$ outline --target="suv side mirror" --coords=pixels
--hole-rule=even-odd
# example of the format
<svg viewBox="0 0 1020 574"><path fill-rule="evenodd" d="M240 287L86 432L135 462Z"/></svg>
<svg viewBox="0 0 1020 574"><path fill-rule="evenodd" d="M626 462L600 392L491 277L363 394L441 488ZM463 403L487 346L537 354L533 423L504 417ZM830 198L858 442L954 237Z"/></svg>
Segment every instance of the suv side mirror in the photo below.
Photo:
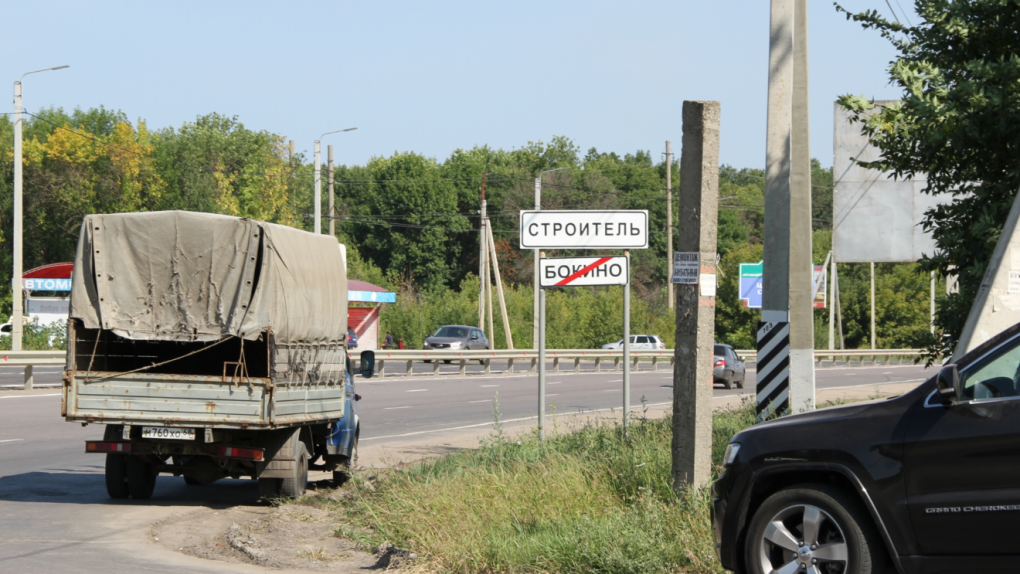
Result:
<svg viewBox="0 0 1020 574"><path fill-rule="evenodd" d="M961 383L958 369L955 364L950 364L943 367L939 372L936 378L936 382L939 395L943 402L947 404L951 403L962 395Z"/></svg>
<svg viewBox="0 0 1020 574"><path fill-rule="evenodd" d="M375 358L374 351L370 350L366 350L361 352L360 356L362 377L366 378L370 378L374 375Z"/></svg>
<svg viewBox="0 0 1020 574"><path fill-rule="evenodd" d="M472 335L471 338L473 340L477 340L478 338L478 336L476 335Z"/></svg>

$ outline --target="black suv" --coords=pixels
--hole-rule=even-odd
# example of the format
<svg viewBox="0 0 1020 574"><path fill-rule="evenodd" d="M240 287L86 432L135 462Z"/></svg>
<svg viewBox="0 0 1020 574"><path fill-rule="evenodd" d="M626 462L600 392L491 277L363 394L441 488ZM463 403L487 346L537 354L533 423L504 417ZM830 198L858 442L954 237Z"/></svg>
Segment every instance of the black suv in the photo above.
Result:
<svg viewBox="0 0 1020 574"><path fill-rule="evenodd" d="M1020 328L1020 323L992 338L909 393L888 400L848 405L785 417L757 425L735 435L724 456L724 471L714 484L712 512L717 554L724 568L750 574L776 573L861 574L876 572L927 573L1020 572Z"/></svg>

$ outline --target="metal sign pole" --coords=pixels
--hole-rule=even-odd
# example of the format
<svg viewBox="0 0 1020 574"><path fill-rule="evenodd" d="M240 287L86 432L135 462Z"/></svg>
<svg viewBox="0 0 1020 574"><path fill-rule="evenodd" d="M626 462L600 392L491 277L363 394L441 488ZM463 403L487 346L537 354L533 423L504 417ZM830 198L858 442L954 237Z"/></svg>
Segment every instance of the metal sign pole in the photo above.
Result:
<svg viewBox="0 0 1020 574"><path fill-rule="evenodd" d="M539 408L538 413L538 420L539 438L544 441L545 437L545 405L546 383L546 290L540 287L539 292L539 334L538 395ZM544 257L544 252L539 255Z"/></svg>
<svg viewBox="0 0 1020 574"><path fill-rule="evenodd" d="M623 333L624 337L623 346L624 361L623 370L623 419L624 431L626 434L629 427L630 401L630 290L630 282L629 277L624 288L623 313ZM629 260L630 256L629 251L625 251L624 253L628 260L628 272L629 270Z"/></svg>

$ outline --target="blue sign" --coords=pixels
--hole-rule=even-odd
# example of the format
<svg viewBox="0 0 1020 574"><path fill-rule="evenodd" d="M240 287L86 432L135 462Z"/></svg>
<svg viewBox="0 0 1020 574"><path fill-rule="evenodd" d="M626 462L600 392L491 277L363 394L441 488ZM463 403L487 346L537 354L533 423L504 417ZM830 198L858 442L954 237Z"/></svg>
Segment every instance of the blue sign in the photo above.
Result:
<svg viewBox="0 0 1020 574"><path fill-rule="evenodd" d="M363 302L386 303L396 303L396 293L390 292L358 291L348 290L348 302Z"/></svg>
<svg viewBox="0 0 1020 574"><path fill-rule="evenodd" d="M750 308L762 308L762 291L763 279L760 277L741 277L739 289L740 291L740 299L744 301L745 307Z"/></svg>
<svg viewBox="0 0 1020 574"><path fill-rule="evenodd" d="M64 279L42 278L23 278L23 289L31 291L71 291L71 278Z"/></svg>

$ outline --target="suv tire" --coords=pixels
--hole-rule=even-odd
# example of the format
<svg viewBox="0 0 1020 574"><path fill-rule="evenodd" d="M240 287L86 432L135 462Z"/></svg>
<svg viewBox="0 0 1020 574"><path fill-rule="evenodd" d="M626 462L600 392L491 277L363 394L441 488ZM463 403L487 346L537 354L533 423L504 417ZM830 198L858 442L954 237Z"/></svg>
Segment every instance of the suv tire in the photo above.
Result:
<svg viewBox="0 0 1020 574"><path fill-rule="evenodd" d="M755 513L750 523L744 549L745 570L750 574L766 574L798 561L803 565L798 573L814 567L814 571L827 572L821 566L834 563L841 566L843 574L870 574L881 572L884 561L885 550L870 517L857 498L842 489L826 484L802 484L780 490L765 500Z"/></svg>

